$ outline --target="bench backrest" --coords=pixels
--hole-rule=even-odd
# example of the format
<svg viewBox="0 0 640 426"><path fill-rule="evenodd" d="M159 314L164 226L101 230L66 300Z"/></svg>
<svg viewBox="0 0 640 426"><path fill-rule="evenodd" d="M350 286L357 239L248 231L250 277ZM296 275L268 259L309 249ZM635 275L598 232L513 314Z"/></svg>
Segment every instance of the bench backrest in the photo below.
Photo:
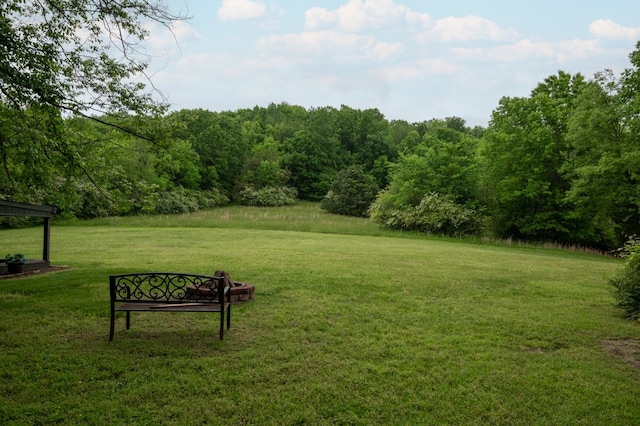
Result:
<svg viewBox="0 0 640 426"><path fill-rule="evenodd" d="M137 273L114 275L110 275L110 288L111 302L158 302L181 303L188 302L211 303L224 303L226 296L230 296L230 288L226 286L223 277L190 274L157 272Z"/></svg>

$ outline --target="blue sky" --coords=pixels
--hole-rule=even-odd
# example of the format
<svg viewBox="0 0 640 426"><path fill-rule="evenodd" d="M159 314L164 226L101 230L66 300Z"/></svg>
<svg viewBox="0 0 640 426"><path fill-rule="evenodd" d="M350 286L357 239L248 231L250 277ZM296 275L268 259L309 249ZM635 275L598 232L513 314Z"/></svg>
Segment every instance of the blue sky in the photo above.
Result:
<svg viewBox="0 0 640 426"><path fill-rule="evenodd" d="M164 94L174 110L197 108L222 111L286 102L307 108L346 105L357 109L377 108L389 119L402 119L412 122L455 116L463 117L468 124L486 126L501 97L527 96L536 85L560 70L592 77L594 73L609 68L618 74L630 66L628 58L640 36L640 2L625 0L592 1L464 0L415 1L411 0L298 0L294 1L244 0L165 0L171 11L188 15L192 18L175 24L172 33L152 25L146 48L152 58L149 69L154 85Z"/></svg>

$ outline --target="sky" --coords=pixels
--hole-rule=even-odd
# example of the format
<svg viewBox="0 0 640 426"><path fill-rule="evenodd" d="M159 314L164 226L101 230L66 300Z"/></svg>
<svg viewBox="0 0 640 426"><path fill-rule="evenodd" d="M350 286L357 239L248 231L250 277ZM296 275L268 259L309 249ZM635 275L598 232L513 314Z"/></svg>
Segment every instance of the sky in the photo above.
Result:
<svg viewBox="0 0 640 426"><path fill-rule="evenodd" d="M309 108L348 106L357 109L377 108L387 119L419 122L435 118L462 117L469 126L486 126L501 97L525 97L547 77L562 71L591 78L597 72L610 68L617 75L630 66L629 56L640 39L640 1L622 0L595 1L591 0L436 0L164 0L171 12L191 17L175 23L170 31L149 23L150 36L144 47L150 58L148 70L153 83L175 110L200 108L220 112L284 102Z"/></svg>

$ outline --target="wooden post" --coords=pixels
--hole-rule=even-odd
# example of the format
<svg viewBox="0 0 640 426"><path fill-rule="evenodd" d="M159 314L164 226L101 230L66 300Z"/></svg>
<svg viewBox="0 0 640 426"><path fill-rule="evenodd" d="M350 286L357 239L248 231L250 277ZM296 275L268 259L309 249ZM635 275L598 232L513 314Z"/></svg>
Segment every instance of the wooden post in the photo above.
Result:
<svg viewBox="0 0 640 426"><path fill-rule="evenodd" d="M44 219L44 228L43 251L43 260L49 264L50 260L50 238L51 218L46 216Z"/></svg>

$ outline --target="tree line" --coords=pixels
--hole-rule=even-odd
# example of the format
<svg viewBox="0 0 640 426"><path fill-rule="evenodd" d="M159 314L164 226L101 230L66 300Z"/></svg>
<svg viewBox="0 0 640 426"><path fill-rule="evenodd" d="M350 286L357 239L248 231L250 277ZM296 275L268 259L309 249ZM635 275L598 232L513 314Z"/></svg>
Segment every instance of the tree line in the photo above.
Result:
<svg viewBox="0 0 640 426"><path fill-rule="evenodd" d="M0 198L59 206L63 218L88 218L100 216L190 212L234 202L258 206L280 205L302 200L322 201L321 207L333 213L366 216L388 227L453 235L470 234L588 246L607 250L622 246L629 236L638 234L640 226L640 62L640 42L629 56L631 66L618 76L606 69L590 79L561 71L539 83L527 97L502 97L487 127L469 127L459 116L415 122L388 120L376 109L353 109L348 106L308 108L284 103L220 112L192 108L168 113L161 105L146 104L147 97L135 98L131 87L120 86L121 101L113 111L88 115L52 87L39 85L36 74L29 82L32 94L0 88ZM101 98L110 96L106 85L93 86ZM24 61L25 52L16 51L14 61ZM16 219L2 219L5 226L16 225Z"/></svg>

